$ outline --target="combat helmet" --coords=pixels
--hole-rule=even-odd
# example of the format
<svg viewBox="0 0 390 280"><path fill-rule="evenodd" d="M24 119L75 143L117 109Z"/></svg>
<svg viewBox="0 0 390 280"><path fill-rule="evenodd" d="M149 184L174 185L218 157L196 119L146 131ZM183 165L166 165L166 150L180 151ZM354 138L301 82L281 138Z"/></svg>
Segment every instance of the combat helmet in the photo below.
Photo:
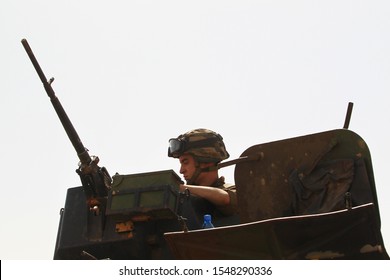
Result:
<svg viewBox="0 0 390 280"><path fill-rule="evenodd" d="M212 162L217 163L228 158L229 156L224 144L223 139L221 135L209 129L200 128L192 130L180 135L176 138L172 138L169 140L168 157L178 158L185 153L191 154L198 162Z"/></svg>

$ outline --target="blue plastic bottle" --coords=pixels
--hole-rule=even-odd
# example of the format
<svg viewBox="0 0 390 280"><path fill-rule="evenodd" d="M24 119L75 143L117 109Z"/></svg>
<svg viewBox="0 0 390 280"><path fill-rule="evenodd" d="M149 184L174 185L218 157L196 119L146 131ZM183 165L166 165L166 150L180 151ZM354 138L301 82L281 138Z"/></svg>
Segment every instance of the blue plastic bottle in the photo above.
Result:
<svg viewBox="0 0 390 280"><path fill-rule="evenodd" d="M211 215L207 214L205 214L204 217L204 222L202 226L202 228L206 229L207 228L214 228L214 226L211 221Z"/></svg>

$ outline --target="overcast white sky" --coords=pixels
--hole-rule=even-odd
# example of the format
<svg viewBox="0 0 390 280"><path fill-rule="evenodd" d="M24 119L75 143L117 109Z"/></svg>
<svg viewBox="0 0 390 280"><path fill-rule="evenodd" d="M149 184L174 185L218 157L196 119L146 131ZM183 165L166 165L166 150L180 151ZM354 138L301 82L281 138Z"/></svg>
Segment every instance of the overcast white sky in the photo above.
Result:
<svg viewBox="0 0 390 280"><path fill-rule="evenodd" d="M1 141L0 150L2 181L0 201L0 259L52 259L58 226L60 208L64 206L67 188L81 185L76 170L78 158L60 123L36 73L20 42L26 37L47 77L56 77L53 87L85 145L92 155L98 155L112 176L116 172L127 174L172 169L178 172L178 162L167 157L167 140L193 128L206 127L218 132L223 136L232 160L254 145L343 127L348 102L355 102L350 128L366 140L371 152L386 249L390 250L390 184L388 179L390 134L388 128L390 117L389 105L390 79L390 2L371 0L283 1L279 0L201 1L129 1L119 0L107 1L1 0L0 5L0 117ZM221 171L230 181L234 180L232 167Z"/></svg>

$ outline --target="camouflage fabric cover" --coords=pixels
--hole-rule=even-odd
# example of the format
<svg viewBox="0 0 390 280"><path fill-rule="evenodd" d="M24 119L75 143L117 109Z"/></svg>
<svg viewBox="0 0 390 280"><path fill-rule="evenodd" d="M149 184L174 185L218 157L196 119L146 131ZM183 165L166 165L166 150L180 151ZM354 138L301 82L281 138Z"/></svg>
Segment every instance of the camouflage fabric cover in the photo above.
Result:
<svg viewBox="0 0 390 280"><path fill-rule="evenodd" d="M211 130L207 129L199 128L187 132L179 136L178 139L185 141L189 144L189 148L184 151L185 153L189 153L193 155L199 162L219 162L230 157L227 151L221 135ZM207 139L215 140L201 146L192 147L191 144Z"/></svg>

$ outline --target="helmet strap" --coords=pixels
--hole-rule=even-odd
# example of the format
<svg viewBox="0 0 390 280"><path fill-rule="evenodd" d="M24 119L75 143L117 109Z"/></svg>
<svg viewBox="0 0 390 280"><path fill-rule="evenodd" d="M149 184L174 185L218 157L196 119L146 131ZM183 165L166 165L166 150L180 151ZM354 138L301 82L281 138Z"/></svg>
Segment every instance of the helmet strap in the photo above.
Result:
<svg viewBox="0 0 390 280"><path fill-rule="evenodd" d="M200 168L201 170L201 172L208 172L217 170L220 168L217 166L210 166L208 167Z"/></svg>
<svg viewBox="0 0 390 280"><path fill-rule="evenodd" d="M195 170L194 174L192 176L187 182L188 185L195 184L195 182L199 176L202 172L208 172L216 170L218 170L218 166L213 166L205 167L201 168L200 165L201 164L197 161L196 160Z"/></svg>
<svg viewBox="0 0 390 280"><path fill-rule="evenodd" d="M195 184L196 181L199 176L202 172L202 168L200 168L200 166L198 162L196 164L196 168L194 174L192 176L187 182L188 185L192 185Z"/></svg>

